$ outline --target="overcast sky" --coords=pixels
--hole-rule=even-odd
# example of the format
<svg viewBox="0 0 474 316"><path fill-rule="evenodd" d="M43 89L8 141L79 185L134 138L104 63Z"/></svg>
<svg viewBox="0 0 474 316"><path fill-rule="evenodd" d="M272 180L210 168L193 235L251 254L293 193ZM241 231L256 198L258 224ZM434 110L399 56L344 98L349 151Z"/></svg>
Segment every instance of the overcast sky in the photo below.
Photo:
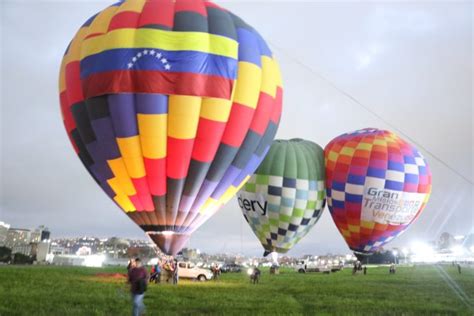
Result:
<svg viewBox="0 0 474 316"><path fill-rule="evenodd" d="M389 246L409 245L410 241L436 239L444 230L456 234L466 234L474 229L473 184L473 36L472 32L473 14L472 3L410 2L391 3L361 2L275 2L231 1L220 3L255 27L270 44L281 65L284 83L284 108L277 138L299 137L317 142L323 147L333 138L345 132L365 127L377 127L391 130L417 144L429 162L433 173L433 193L425 211L409 230ZM2 1L1 6L1 186L0 219L14 226L30 228L43 224L50 227L54 237L88 235L144 238L143 232L106 197L87 173L73 151L63 128L59 108L57 80L62 54L75 32L85 20L112 2L103 1ZM232 199L222 210L200 228L191 238L191 246L207 251L230 251L261 255L261 246L244 220L236 201ZM318 224L289 254L298 255L306 253L344 253L348 250L326 209Z"/></svg>

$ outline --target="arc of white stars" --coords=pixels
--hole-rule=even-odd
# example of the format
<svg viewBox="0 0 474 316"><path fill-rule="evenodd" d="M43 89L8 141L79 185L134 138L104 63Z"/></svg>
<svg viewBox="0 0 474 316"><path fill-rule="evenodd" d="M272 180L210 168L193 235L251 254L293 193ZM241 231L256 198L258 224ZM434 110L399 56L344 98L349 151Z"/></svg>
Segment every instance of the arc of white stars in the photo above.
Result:
<svg viewBox="0 0 474 316"><path fill-rule="evenodd" d="M140 58L143 56L148 55L156 57L164 66L165 70L169 70L171 69L171 65L161 52L158 52L153 49L152 50L144 49L143 51L139 51L136 55L132 57L131 61L127 64L128 69L131 69L138 60Z"/></svg>

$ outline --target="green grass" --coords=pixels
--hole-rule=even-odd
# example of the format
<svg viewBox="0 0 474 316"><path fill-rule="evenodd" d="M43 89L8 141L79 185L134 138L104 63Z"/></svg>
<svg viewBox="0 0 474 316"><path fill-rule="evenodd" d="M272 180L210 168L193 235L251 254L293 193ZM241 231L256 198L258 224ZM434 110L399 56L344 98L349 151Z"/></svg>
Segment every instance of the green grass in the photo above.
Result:
<svg viewBox="0 0 474 316"><path fill-rule="evenodd" d="M387 267L369 268L367 275L351 275L350 269L328 275L316 273L300 274L285 269L280 275L270 275L265 270L259 285L251 285L246 274L223 274L220 280L202 283L191 281L183 281L177 286L166 284L157 285L151 284L145 298L147 309L147 315L197 314L272 315L332 314L339 315L392 315L474 315L474 268L465 268L460 276L452 265L442 267L468 298L464 303L448 285L435 266L399 267L395 275L389 275ZM123 273L125 269L103 269L47 266L0 266L0 315L130 315L130 300L127 287L122 279L105 278L96 276L97 273L118 272Z"/></svg>

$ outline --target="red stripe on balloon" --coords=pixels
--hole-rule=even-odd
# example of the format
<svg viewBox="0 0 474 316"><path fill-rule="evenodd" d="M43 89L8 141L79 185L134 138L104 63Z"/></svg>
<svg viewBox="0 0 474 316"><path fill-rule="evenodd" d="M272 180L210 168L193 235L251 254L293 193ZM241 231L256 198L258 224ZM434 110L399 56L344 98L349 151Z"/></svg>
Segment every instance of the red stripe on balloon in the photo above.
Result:
<svg viewBox="0 0 474 316"><path fill-rule="evenodd" d="M84 100L83 92L82 90L80 78L80 65L79 61L75 61L67 64L65 68L66 92L69 105L71 105Z"/></svg>
<svg viewBox="0 0 474 316"><path fill-rule="evenodd" d="M144 163L147 176L148 185L151 194L157 196L161 196L166 194L166 158L154 159L144 158Z"/></svg>
<svg viewBox="0 0 474 316"><path fill-rule="evenodd" d="M175 179L181 179L186 177L188 171L191 155L193 149L194 139L179 139L168 137L168 141L167 146L168 150L167 157L166 173L168 177Z"/></svg>
<svg viewBox="0 0 474 316"><path fill-rule="evenodd" d="M259 96L257 107L253 116L252 122L250 126L250 129L260 135L263 135L267 127L273 110L274 104L274 99L269 95L265 93L261 92Z"/></svg>
<svg viewBox="0 0 474 316"><path fill-rule="evenodd" d="M277 87L273 113L272 114L270 118L271 121L277 124L280 120L282 109L283 94L283 90L281 87Z"/></svg>
<svg viewBox="0 0 474 316"><path fill-rule="evenodd" d="M222 138L222 143L226 144L233 147L240 147L247 132L249 127L255 110L246 106L237 103L233 103L230 115L224 134Z"/></svg>
<svg viewBox="0 0 474 316"><path fill-rule="evenodd" d="M108 29L108 33L109 32L113 30L125 28L137 28L139 19L140 17L140 13L128 11L124 11L117 14L111 19Z"/></svg>
<svg viewBox="0 0 474 316"><path fill-rule="evenodd" d="M211 162L215 155L221 140L222 135L225 129L226 123L210 120L204 118L200 118L194 145L192 156L193 159L202 162Z"/></svg>
<svg viewBox="0 0 474 316"><path fill-rule="evenodd" d="M203 1L182 0L176 0L175 9L176 12L187 11L194 12L202 15L203 16L207 17L207 12L204 5L203 6Z"/></svg>
<svg viewBox="0 0 474 316"><path fill-rule="evenodd" d="M151 1L147 1L142 11L139 22L139 27L147 25L162 25L171 28L173 27L174 17L174 2L170 0L155 0Z"/></svg>
<svg viewBox="0 0 474 316"><path fill-rule="evenodd" d="M181 72L175 72L135 70L120 70L116 71L112 71L96 73L91 75L82 81L82 86L85 97L89 98L106 94L123 93L155 93L171 95L187 95L230 99L233 84L233 80L218 76ZM80 82L75 79L75 83Z"/></svg>

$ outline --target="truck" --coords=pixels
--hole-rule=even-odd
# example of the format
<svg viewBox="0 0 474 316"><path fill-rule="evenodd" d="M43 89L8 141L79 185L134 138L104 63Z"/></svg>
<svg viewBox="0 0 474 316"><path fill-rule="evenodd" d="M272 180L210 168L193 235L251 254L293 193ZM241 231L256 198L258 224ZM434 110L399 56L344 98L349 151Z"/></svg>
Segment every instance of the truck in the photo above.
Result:
<svg viewBox="0 0 474 316"><path fill-rule="evenodd" d="M197 267L194 263L190 262L189 262L182 261L178 262L178 274L179 278L196 279L194 280L202 281L211 280L214 274L210 271L212 270Z"/></svg>
<svg viewBox="0 0 474 316"><path fill-rule="evenodd" d="M320 272L328 274L331 273L331 268L326 265L319 264L319 263L315 261L305 260L299 260L295 267L295 271L300 272L298 273L316 272Z"/></svg>

